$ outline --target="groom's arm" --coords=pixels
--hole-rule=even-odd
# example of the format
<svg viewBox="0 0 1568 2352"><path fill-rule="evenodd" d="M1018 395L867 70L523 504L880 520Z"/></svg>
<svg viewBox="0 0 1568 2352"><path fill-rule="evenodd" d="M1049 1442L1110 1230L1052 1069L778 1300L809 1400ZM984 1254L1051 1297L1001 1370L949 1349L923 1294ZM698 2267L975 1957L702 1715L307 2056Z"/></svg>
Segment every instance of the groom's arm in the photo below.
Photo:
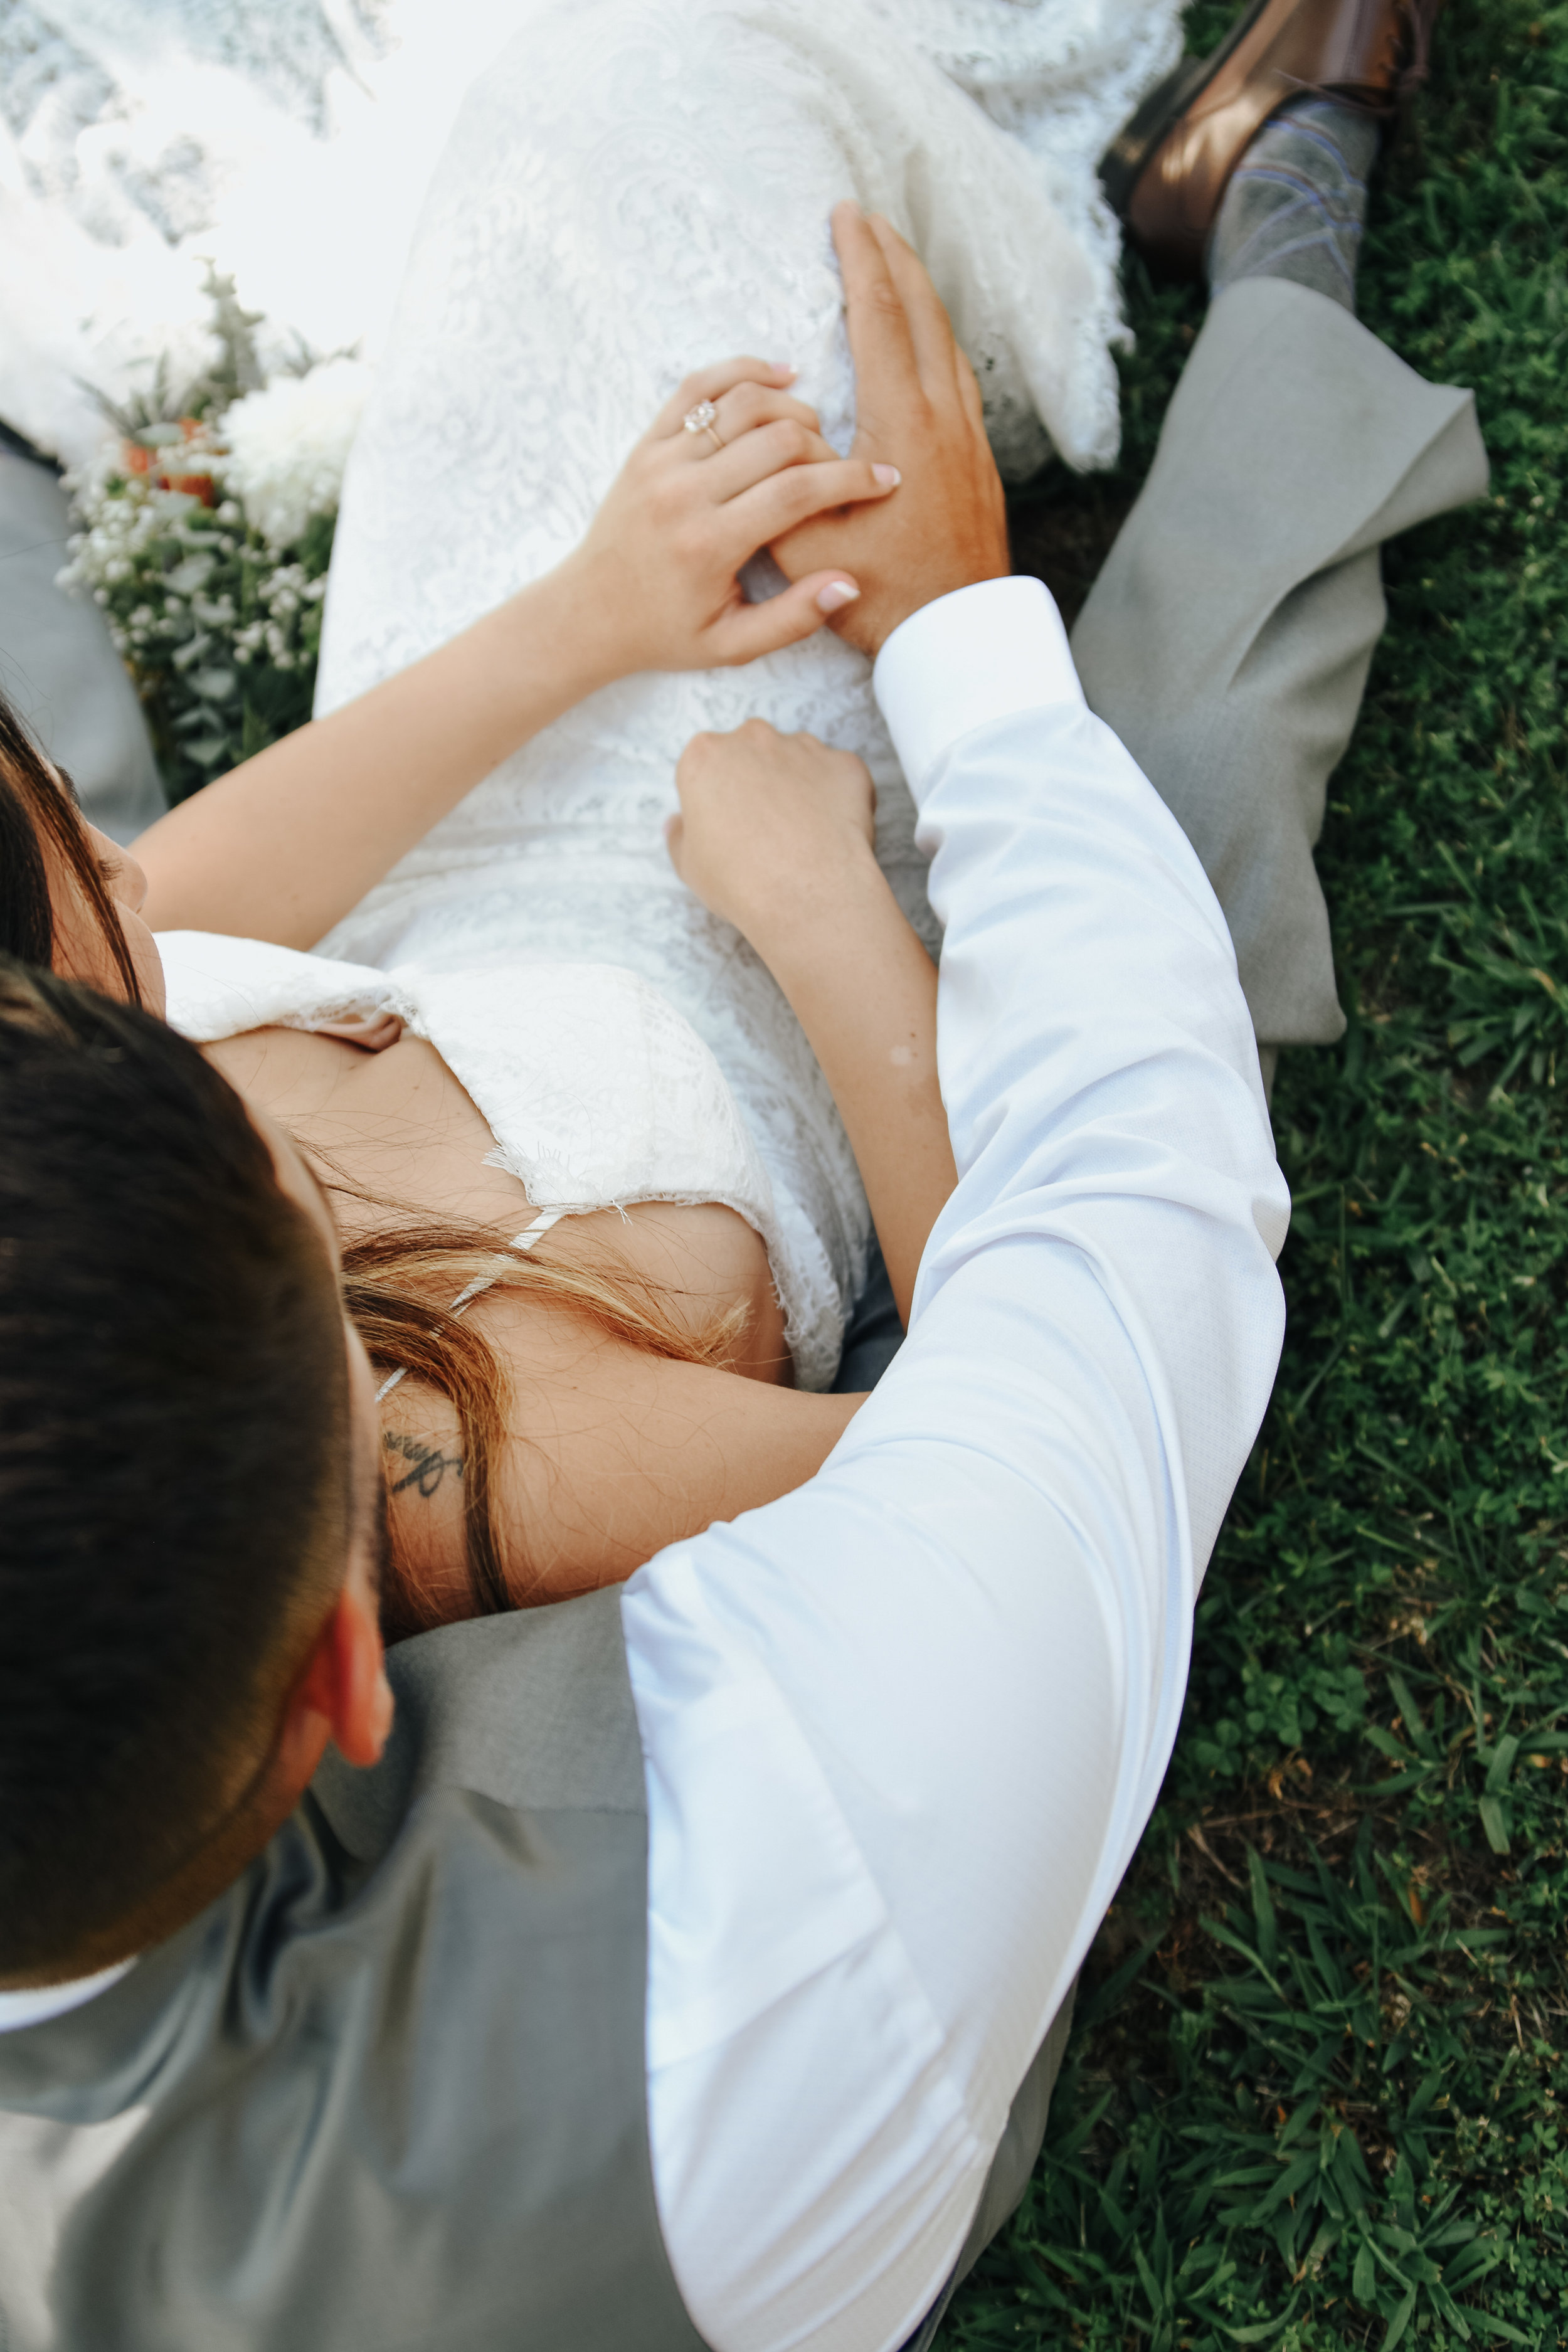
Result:
<svg viewBox="0 0 1568 2352"><path fill-rule="evenodd" d="M1078 1968L1152 1808L1180 1714L1196 1584L1270 1389L1283 1323L1274 1258L1286 1226L1249 1023L1222 915L1186 839L1121 744L1085 708L1054 605L1037 583L1008 579L932 602L889 639L876 685L917 801L943 939L939 1055L960 1180L925 1252L907 1346L816 1477L800 1492L661 1555L627 1585L622 1611L646 1758L650 1812L649 2122L661 2220L682 2294L714 2352L882 2352L903 2342L937 2294L967 2230L1014 2092Z"/></svg>

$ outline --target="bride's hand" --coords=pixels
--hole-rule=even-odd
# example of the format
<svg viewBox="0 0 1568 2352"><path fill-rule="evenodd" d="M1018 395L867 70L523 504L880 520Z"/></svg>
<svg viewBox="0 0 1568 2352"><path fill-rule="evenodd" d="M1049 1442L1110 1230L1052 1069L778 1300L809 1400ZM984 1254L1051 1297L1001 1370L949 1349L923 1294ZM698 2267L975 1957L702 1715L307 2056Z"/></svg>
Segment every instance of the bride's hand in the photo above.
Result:
<svg viewBox="0 0 1568 2352"><path fill-rule="evenodd" d="M737 926L769 962L805 921L816 927L831 915L838 883L882 882L874 856L875 790L866 764L853 753L829 748L806 732L784 736L759 719L726 734L699 734L688 746L676 770L681 811L665 825L670 856L681 879L710 909Z"/></svg>
<svg viewBox="0 0 1568 2352"><path fill-rule="evenodd" d="M816 412L786 392L793 369L740 357L700 371L685 382L630 455L581 546L557 576L574 579L594 629L613 643L612 669L620 676L644 670L693 670L742 663L809 635L860 593L853 574L838 564L809 570L784 593L758 605L746 603L737 574L759 550L823 510L886 499L900 479L893 466L838 457L818 432ZM704 402L713 408L711 429L687 430L684 420Z"/></svg>

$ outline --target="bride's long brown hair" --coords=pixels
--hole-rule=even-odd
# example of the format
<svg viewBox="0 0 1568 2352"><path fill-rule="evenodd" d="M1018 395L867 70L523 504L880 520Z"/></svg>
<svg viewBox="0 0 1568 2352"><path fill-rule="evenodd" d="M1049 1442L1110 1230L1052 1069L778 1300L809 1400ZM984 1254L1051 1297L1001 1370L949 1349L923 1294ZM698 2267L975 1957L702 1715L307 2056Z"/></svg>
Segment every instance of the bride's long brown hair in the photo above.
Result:
<svg viewBox="0 0 1568 2352"><path fill-rule="evenodd" d="M0 950L43 969L53 969L57 940L46 845L76 883L97 924L121 985L124 1000L140 1007L142 1001L136 973L98 859L81 821L74 786L64 772L53 772L5 698L0 694Z"/></svg>
<svg viewBox="0 0 1568 2352"><path fill-rule="evenodd" d="M718 1317L695 1333L682 1322L673 1293L607 1250L587 1262L555 1254L545 1244L528 1254L502 1244L485 1227L410 1218L405 1212L384 1229L361 1233L342 1249L345 1304L379 1372L399 1370L447 1397L458 1416L463 1451L462 1486L466 1562L474 1608L481 1615L528 1604L528 1586L508 1580L506 1559L527 1561L526 1541L516 1528L503 1533L497 1508L496 1459L507 1433L512 1395L504 1362L476 1323L450 1313L453 1299L476 1277L565 1310L615 1339L662 1357L706 1365L722 1361L744 1313ZM74 879L102 935L126 1002L142 1003L135 970L68 777L49 766L16 715L0 695L0 951L52 970L57 944L46 845ZM383 1607L387 1638L397 1639L442 1622L437 1596L421 1587L395 1545ZM330 1188L356 1192L331 1167L324 1171Z"/></svg>
<svg viewBox="0 0 1568 2352"><path fill-rule="evenodd" d="M342 1244L345 1301L374 1366L426 1382L451 1402L461 1427L463 1511L467 1570L476 1613L498 1613L544 1597L507 1578L506 1558L527 1560L522 1531L511 1526L504 1542L495 1493L497 1457L508 1433L512 1391L504 1360L472 1320L451 1314L451 1301L475 1279L571 1313L607 1336L662 1358L706 1365L721 1364L747 1318L743 1307L712 1317L694 1332L680 1320L677 1294L601 1245L590 1260L552 1255L546 1241L527 1253L500 1244L487 1228L433 1220L363 1234ZM395 1531L391 1576L384 1600L384 1625L389 1641L443 1622L437 1597L421 1588L408 1563L398 1557ZM364 1202L367 1198L327 1169L326 1180Z"/></svg>

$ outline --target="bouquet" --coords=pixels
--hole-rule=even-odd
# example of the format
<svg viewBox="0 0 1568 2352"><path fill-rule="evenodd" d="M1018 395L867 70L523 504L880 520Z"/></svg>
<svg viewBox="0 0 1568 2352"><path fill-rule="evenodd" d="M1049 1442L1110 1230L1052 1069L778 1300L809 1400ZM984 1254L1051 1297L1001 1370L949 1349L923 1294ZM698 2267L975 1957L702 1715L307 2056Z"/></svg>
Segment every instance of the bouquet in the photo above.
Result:
<svg viewBox="0 0 1568 2352"><path fill-rule="evenodd" d="M205 374L174 392L161 363L149 394L125 408L104 404L119 435L89 464L65 477L80 524L59 584L94 597L146 710L166 793L174 803L310 719L327 575L343 469L371 373L347 353L321 359L301 347L268 380L258 359L254 331L260 318L239 309L231 281L208 274L220 359Z"/></svg>

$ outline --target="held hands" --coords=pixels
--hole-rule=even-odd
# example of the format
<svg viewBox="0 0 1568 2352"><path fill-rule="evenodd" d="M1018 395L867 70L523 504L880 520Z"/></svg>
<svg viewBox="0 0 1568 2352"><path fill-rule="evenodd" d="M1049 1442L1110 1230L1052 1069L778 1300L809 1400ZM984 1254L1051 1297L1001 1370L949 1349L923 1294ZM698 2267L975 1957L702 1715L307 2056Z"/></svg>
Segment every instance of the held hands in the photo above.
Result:
<svg viewBox="0 0 1568 2352"><path fill-rule="evenodd" d="M849 343L856 371L858 425L852 457L899 466L904 486L884 504L815 513L771 546L784 575L805 586L832 557L849 566L862 593L832 616L836 632L872 657L898 624L927 603L974 582L1007 575L1011 568L1002 488L986 439L980 394L972 368L954 340L944 308L918 257L886 220L845 202L833 214L833 230L845 285Z"/></svg>
<svg viewBox="0 0 1568 2352"><path fill-rule="evenodd" d="M797 931L831 917L844 891L882 883L874 857L874 787L865 763L853 754L827 748L808 733L783 736L762 719L752 719L729 735L700 734L688 745L676 772L681 810L665 827L670 856L681 879L710 909L735 925L770 964Z"/></svg>
<svg viewBox="0 0 1568 2352"><path fill-rule="evenodd" d="M833 215L857 383L858 428L851 457L841 460L822 436L815 411L787 393L793 369L746 357L718 363L689 377L629 456L582 544L556 577L574 585L584 668L608 677L650 669L695 669L742 664L812 635L827 618L839 635L871 656L902 619L940 595L1011 570L1002 490L984 433L980 391L922 264L888 221L845 203ZM737 574L766 545L791 583L787 592L757 606L745 602Z"/></svg>
<svg viewBox="0 0 1568 2352"><path fill-rule="evenodd" d="M577 586L585 624L604 647L606 674L708 668L743 663L807 636L859 593L854 575L827 555L794 564L790 590L759 605L745 602L737 574L757 551L824 509L852 510L859 502L885 500L900 481L896 465L861 456L841 460L821 436L815 411L785 392L793 368L739 357L699 371L686 381L633 450L583 542L557 576ZM712 426L689 430L683 420L703 403L712 404Z"/></svg>

